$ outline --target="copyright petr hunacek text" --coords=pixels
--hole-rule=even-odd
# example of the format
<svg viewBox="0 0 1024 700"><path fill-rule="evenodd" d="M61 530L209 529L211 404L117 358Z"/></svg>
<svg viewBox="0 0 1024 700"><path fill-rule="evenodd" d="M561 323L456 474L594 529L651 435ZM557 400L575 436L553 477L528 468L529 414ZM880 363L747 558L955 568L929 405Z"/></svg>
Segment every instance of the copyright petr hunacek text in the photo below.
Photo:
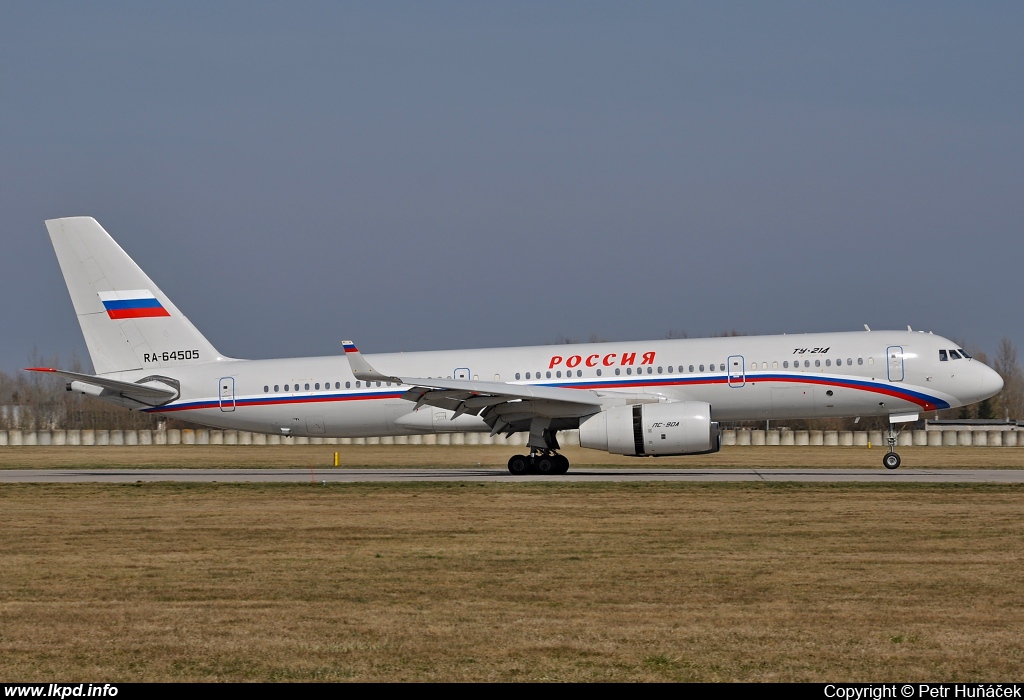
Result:
<svg viewBox="0 0 1024 700"><path fill-rule="evenodd" d="M985 683L967 684L939 683L941 684L888 684L868 685L852 684L848 685L828 684L824 687L824 697L845 700L877 700L888 698L918 699L933 698L1021 698L1021 684L989 684Z"/></svg>

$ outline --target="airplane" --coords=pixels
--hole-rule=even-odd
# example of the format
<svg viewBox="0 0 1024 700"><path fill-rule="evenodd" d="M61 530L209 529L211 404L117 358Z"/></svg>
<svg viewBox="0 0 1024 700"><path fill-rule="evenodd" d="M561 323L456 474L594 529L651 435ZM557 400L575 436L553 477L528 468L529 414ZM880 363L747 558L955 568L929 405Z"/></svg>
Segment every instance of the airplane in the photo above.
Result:
<svg viewBox="0 0 1024 700"><path fill-rule="evenodd" d="M176 417L205 426L291 436L362 437L479 431L497 435L528 433L529 455L512 455L507 468L513 474L565 474L570 462L559 452L558 431L579 430L580 446L626 456L692 455L719 451L721 422L881 415L890 421L883 466L895 470L902 462L895 450L897 425L916 420L921 413L967 405L995 395L1004 386L1001 376L945 337L919 331L865 331L786 335L724 337L362 355L352 341L343 341L344 356L255 360L232 359L219 353L93 217L72 217L45 221L96 373L37 367L28 369L68 378L67 389L134 410Z"/></svg>

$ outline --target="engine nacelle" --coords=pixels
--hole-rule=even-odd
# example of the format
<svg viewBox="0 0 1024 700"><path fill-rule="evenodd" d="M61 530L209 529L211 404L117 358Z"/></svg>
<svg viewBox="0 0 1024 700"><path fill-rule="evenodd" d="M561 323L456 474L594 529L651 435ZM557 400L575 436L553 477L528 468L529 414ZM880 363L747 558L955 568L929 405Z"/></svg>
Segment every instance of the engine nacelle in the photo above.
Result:
<svg viewBox="0 0 1024 700"><path fill-rule="evenodd" d="M711 405L704 402L689 401L673 403L638 404L615 407L596 414L580 423L580 446L628 456L695 454L717 452L720 448L720 435L719 424L710 420Z"/></svg>

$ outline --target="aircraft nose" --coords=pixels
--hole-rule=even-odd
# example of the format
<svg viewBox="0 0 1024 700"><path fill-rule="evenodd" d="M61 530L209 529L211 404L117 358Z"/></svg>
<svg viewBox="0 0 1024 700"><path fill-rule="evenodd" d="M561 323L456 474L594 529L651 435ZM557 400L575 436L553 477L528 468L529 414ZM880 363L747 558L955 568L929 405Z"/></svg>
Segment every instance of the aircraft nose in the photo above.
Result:
<svg viewBox="0 0 1024 700"><path fill-rule="evenodd" d="M980 392L982 398L988 398L998 393L1003 388L1004 384L1002 377L994 370L982 364L983 370L980 380Z"/></svg>

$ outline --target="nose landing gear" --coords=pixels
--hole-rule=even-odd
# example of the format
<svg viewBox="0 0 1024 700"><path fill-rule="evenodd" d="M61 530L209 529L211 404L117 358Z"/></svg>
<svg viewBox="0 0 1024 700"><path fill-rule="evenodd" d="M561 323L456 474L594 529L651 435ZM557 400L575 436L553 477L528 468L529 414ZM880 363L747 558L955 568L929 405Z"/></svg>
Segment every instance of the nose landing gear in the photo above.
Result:
<svg viewBox="0 0 1024 700"><path fill-rule="evenodd" d="M889 426L887 442L888 444L888 452L883 458L883 466L890 470L896 470L901 464L901 458L895 451L897 435L891 422Z"/></svg>

